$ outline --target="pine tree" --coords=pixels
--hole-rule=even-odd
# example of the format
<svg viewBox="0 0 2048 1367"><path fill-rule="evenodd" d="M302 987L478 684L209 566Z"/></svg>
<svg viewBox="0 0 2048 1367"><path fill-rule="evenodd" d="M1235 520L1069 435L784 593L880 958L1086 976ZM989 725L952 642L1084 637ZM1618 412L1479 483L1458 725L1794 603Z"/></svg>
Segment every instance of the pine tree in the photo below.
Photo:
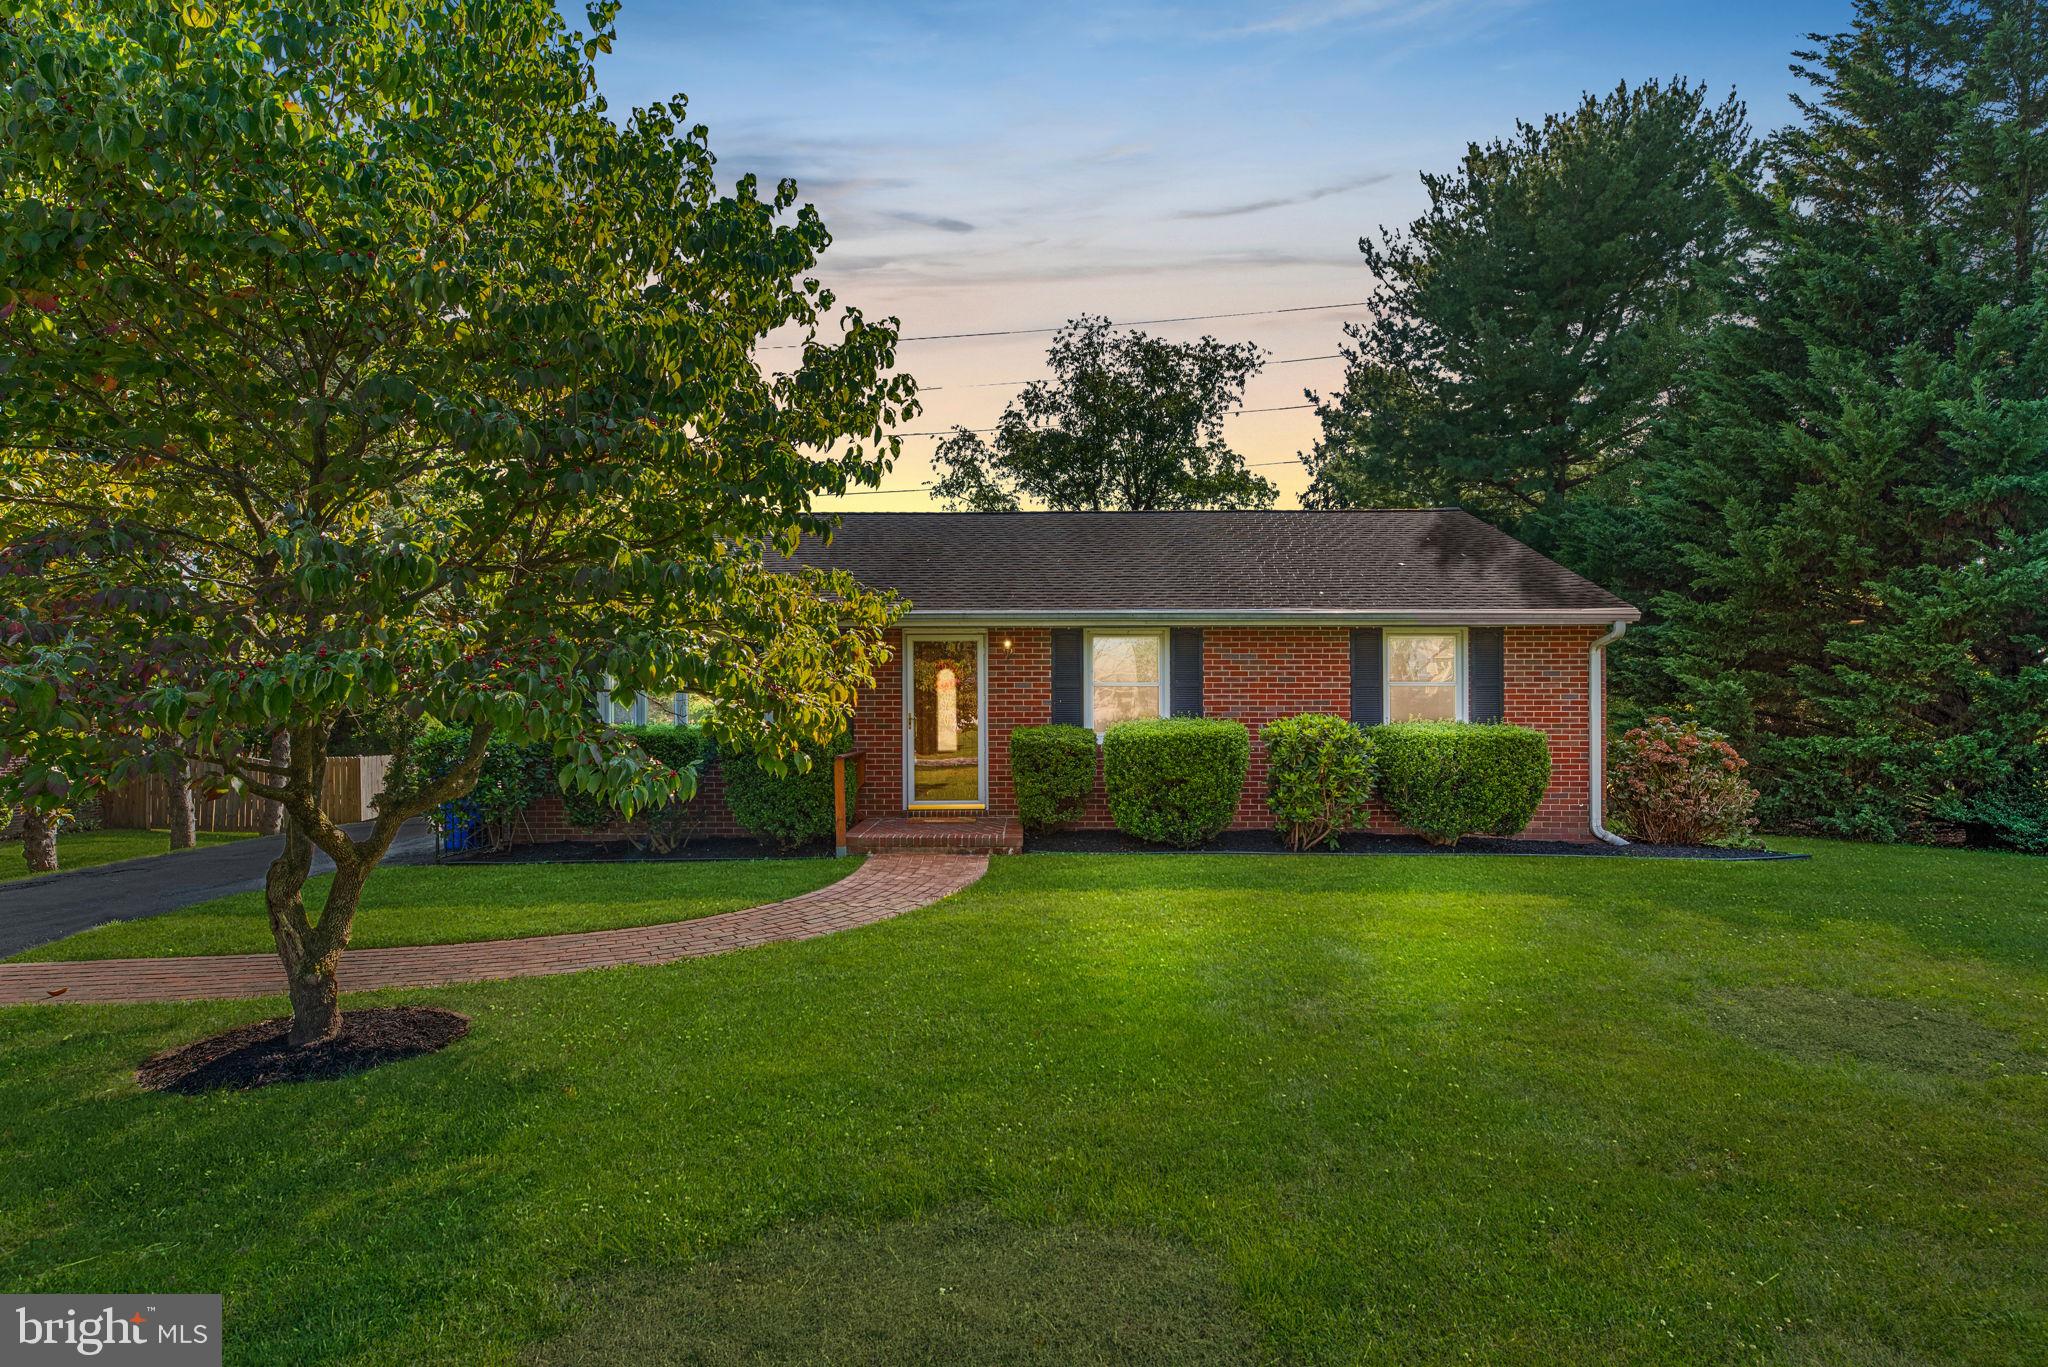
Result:
<svg viewBox="0 0 2048 1367"><path fill-rule="evenodd" d="M1648 544L1663 548L1653 682L1748 744L1767 783L1768 817L1876 838L1910 837L1932 820L1960 821L2023 842L2048 833L2041 744L2048 721L2048 321L2039 274L2048 183L2043 131L2048 92L2048 21L2038 0L1862 0L1849 32L1815 38L1795 69L1810 83L1800 122L1770 146L1771 192L1751 205L1762 250L1755 263L1755 310L1718 328L1704 373L1660 433L1643 486L1650 491Z"/></svg>
<svg viewBox="0 0 2048 1367"><path fill-rule="evenodd" d="M1322 408L1323 435L1310 459L1313 506L1454 503L1547 547L1561 535L1556 522L1607 482L1625 480L1655 413L1670 400L1699 336L1720 307L1720 282L1736 260L1735 222L1720 177L1749 178L1754 162L1744 108L1734 97L1712 106L1704 88L1676 81L1620 88L1500 141L1471 147L1455 174L1423 176L1430 208L1403 232L1359 244L1380 285L1373 321L1352 327L1346 388Z"/></svg>

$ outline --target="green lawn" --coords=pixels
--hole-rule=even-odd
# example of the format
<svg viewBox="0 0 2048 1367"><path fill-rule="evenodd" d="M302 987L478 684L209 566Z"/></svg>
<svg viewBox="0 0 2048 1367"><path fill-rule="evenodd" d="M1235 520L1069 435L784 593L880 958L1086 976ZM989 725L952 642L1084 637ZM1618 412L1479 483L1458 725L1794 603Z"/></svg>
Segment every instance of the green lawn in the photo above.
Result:
<svg viewBox="0 0 2048 1367"><path fill-rule="evenodd" d="M59 871L89 867L115 861L170 852L168 830L100 830L80 833L61 833L58 838ZM0 843L0 882L34 876L27 871L22 843L16 839ZM202 832L197 837L199 847L216 845L250 837L250 832Z"/></svg>
<svg viewBox="0 0 2048 1367"><path fill-rule="evenodd" d="M359 999L441 1003L474 1015L471 1036L446 1052L343 1081L192 1099L139 1094L129 1072L152 1051L276 1011L277 1003L0 1010L0 1284L19 1291L225 1291L230 1362L1233 1361L1422 1363L2039 1363L2048 1317L2048 862L2008 856L1811 844L1812 863L1744 864L1565 859L1023 856L944 904L850 933L687 963Z"/></svg>
<svg viewBox="0 0 2048 1367"><path fill-rule="evenodd" d="M611 928L686 920L788 898L832 882L851 872L859 860L768 859L760 860L577 865L401 866L380 870L368 883L351 938L352 947L437 944ZM109 924L15 956L14 961L115 958L269 952L275 948L260 892L222 898L156 917ZM329 875L308 881L308 909L324 907Z"/></svg>

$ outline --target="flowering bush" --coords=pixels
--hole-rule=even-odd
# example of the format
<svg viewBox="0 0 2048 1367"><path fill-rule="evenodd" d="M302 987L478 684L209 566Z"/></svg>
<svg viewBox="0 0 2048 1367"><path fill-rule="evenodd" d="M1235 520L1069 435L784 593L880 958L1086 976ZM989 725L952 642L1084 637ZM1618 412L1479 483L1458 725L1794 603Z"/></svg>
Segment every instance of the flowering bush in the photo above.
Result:
<svg viewBox="0 0 2048 1367"><path fill-rule="evenodd" d="M1364 823L1374 776L1374 746L1365 732L1340 716L1304 714L1270 722L1260 732L1267 753L1268 807L1274 813L1276 828L1291 849L1302 850L1325 844L1336 847L1338 832Z"/></svg>
<svg viewBox="0 0 2048 1367"><path fill-rule="evenodd" d="M1757 789L1741 775L1747 764L1721 732L1658 715L1627 731L1614 749L1609 797L1617 822L1633 837L1651 843L1707 845L1742 845L1752 843Z"/></svg>

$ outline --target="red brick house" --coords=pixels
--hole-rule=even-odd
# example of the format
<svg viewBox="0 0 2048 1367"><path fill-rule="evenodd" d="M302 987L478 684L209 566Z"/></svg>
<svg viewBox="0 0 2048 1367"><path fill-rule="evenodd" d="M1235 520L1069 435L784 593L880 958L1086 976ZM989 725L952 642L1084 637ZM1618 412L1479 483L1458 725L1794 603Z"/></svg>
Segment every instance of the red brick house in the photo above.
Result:
<svg viewBox="0 0 2048 1367"><path fill-rule="evenodd" d="M1589 841L1603 834L1599 822L1601 652L1639 612L1618 598L1458 509L1413 510L976 514L850 513L830 543L806 542L794 562L846 570L870 587L898 591L910 608L890 640L895 658L857 711L853 742L864 754L857 818L883 822L920 813L1015 816L1007 747L1011 728L1060 720L1101 730L1122 720L1171 714L1235 719L1253 731L1251 766L1236 815L1239 828L1269 827L1259 726L1275 718L1315 710L1367 724L1406 719L1495 720L1537 728L1550 738L1552 785L1524 837ZM1084 825L1110 825L1099 785Z"/></svg>

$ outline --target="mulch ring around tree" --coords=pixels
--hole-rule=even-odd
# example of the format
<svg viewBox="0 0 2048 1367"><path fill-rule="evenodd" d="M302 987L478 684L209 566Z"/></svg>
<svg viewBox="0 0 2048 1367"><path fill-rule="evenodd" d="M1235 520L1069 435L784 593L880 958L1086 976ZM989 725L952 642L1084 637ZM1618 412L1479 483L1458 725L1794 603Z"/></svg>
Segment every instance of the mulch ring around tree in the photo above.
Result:
<svg viewBox="0 0 2048 1367"><path fill-rule="evenodd" d="M361 1008L343 1013L341 1031L335 1038L303 1049L288 1045L289 1017L261 1020L154 1056L137 1068L136 1081L143 1089L191 1095L217 1090L249 1090L274 1084L338 1078L445 1048L469 1033L470 1018L438 1007Z"/></svg>

